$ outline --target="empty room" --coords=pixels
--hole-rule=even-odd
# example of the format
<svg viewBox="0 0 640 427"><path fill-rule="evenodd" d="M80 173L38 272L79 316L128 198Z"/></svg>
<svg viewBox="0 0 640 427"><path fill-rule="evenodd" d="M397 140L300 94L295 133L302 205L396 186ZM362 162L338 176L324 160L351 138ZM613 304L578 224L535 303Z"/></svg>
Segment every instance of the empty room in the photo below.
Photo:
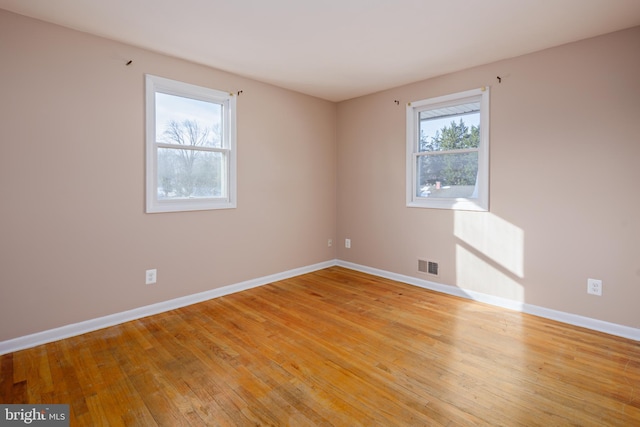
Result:
<svg viewBox="0 0 640 427"><path fill-rule="evenodd" d="M0 425L125 426L640 426L640 3L636 0L422 0L237 1L209 0L0 0Z"/></svg>

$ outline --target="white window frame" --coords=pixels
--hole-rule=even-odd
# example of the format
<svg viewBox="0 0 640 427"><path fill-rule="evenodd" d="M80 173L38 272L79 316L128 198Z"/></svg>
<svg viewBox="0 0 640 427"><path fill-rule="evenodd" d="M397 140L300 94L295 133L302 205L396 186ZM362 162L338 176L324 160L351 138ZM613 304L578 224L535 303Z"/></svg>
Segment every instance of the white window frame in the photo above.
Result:
<svg viewBox="0 0 640 427"><path fill-rule="evenodd" d="M406 206L411 207L460 210L489 211L489 87L485 87L462 92L411 102L406 107ZM417 162L419 142L419 112L427 110L436 109L468 102L471 98L479 98L480 104L480 140L478 150L478 177L476 182L477 188L477 197L471 198L430 198L417 196Z"/></svg>
<svg viewBox="0 0 640 427"><path fill-rule="evenodd" d="M236 97L229 93L152 75L146 73L145 77L146 85L146 212L151 213L206 210L236 208ZM227 160L225 169L222 174L224 187L226 191L224 197L171 199L166 200L158 198L158 148L164 144L159 142L156 133L156 106L155 97L156 93L161 93L213 103L221 104L223 108L222 139L222 148L198 147L202 151L224 152Z"/></svg>

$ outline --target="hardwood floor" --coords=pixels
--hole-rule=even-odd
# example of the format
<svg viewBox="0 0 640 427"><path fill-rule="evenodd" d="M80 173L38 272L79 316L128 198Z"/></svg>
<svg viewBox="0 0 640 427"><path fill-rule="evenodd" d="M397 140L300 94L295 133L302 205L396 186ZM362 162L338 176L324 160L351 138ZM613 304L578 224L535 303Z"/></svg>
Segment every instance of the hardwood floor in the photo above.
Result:
<svg viewBox="0 0 640 427"><path fill-rule="evenodd" d="M70 403L72 426L130 425L147 426L246 426L251 425L296 426L476 426L640 426L640 343L441 294L338 267L334 267L143 319L0 357L0 403Z"/></svg>

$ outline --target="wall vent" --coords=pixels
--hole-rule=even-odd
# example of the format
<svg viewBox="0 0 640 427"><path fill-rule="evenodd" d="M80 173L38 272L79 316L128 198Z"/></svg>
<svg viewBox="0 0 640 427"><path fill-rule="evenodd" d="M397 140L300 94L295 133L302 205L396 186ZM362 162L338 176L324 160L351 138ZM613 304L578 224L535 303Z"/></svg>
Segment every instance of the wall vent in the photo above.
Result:
<svg viewBox="0 0 640 427"><path fill-rule="evenodd" d="M418 271L436 276L438 276L439 272L439 266L437 262L425 260L420 260L419 258L418 263Z"/></svg>

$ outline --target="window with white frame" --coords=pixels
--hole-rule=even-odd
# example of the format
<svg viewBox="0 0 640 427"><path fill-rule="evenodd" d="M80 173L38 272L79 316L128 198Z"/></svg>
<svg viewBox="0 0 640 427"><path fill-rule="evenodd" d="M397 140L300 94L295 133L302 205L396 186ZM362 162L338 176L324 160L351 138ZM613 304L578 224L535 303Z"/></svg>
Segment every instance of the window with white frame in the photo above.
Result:
<svg viewBox="0 0 640 427"><path fill-rule="evenodd" d="M487 211L489 206L489 88L478 89L412 102L407 107L407 206L415 207Z"/></svg>
<svg viewBox="0 0 640 427"><path fill-rule="evenodd" d="M146 209L147 213L236 208L236 170L235 97L230 93L146 74Z"/></svg>

